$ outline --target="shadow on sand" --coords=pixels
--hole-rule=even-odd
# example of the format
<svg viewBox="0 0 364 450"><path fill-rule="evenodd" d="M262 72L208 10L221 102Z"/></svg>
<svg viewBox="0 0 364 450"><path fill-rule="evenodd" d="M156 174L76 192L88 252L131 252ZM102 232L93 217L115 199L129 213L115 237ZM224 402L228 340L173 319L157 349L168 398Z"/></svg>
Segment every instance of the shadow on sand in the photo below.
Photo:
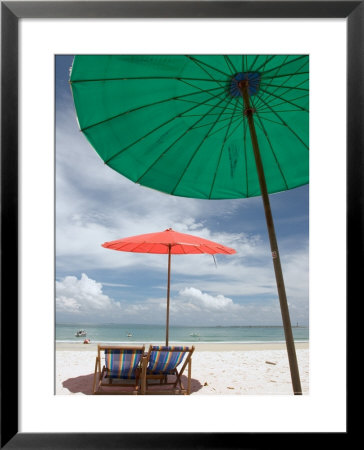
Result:
<svg viewBox="0 0 364 450"><path fill-rule="evenodd" d="M93 395L93 389L94 373L91 374L67 379L62 383L63 387L67 389L72 393L79 394L79 393L87 395ZM191 378L191 393L197 392L203 387L201 383L197 379ZM182 384L186 387L187 385L187 376L183 375L181 376Z"/></svg>

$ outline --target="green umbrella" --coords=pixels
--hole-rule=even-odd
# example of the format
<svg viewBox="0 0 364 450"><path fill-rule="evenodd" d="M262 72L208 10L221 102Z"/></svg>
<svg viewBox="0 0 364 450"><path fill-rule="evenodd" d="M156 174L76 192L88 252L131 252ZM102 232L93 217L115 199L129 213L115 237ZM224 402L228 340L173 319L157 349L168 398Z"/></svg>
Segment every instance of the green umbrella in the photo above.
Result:
<svg viewBox="0 0 364 450"><path fill-rule="evenodd" d="M221 199L242 198L262 195L265 210L290 365L294 394L302 394L300 380L283 278L268 194L294 188L309 183L308 125L309 59L306 55L85 55L75 57L70 81L80 129L107 165L135 182L172 195L206 199Z"/></svg>

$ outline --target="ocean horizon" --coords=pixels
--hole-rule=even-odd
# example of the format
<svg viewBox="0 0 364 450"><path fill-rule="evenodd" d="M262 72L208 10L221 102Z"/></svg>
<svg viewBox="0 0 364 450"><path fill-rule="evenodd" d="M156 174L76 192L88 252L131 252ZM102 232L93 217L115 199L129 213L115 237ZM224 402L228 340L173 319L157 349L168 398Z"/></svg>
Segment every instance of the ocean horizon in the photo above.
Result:
<svg viewBox="0 0 364 450"><path fill-rule="evenodd" d="M275 325L240 325L224 326L220 325L212 326L188 326L174 325L169 327L169 343L250 343L285 342L284 330L283 326ZM82 342L86 337L75 337L76 332L80 330L85 330L90 341L96 343L153 343L157 344L165 342L165 338L166 332L165 325L127 324L117 324L113 323L97 324L65 323L56 323L55 337L57 342ZM293 336L295 341L300 342L309 342L309 330L308 326L301 326L297 325L292 327Z"/></svg>

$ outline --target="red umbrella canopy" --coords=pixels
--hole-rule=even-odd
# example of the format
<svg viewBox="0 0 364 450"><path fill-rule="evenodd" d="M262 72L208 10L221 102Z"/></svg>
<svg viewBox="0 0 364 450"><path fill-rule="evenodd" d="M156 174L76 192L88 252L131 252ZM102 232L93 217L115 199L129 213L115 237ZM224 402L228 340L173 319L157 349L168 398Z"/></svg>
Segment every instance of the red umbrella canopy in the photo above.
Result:
<svg viewBox="0 0 364 450"><path fill-rule="evenodd" d="M166 344L168 347L169 337L169 314L170 284L171 254L233 254L237 252L233 249L222 245L215 242L191 235L177 232L170 228L162 232L153 233L138 235L104 243L102 247L120 251L144 253L164 254L168 254L168 271L167 294L166 323Z"/></svg>
<svg viewBox="0 0 364 450"><path fill-rule="evenodd" d="M145 253L166 254L200 254L204 253L211 254L233 254L237 252L233 249L215 242L191 235L177 232L170 228L162 232L152 233L129 237L104 243L103 247L120 251Z"/></svg>

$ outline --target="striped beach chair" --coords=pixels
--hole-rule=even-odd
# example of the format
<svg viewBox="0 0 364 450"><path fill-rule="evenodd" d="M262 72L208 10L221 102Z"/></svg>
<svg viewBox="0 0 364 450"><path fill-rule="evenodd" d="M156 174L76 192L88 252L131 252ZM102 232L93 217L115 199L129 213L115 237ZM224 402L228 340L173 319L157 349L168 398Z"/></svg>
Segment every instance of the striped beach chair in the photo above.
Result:
<svg viewBox="0 0 364 450"><path fill-rule="evenodd" d="M145 350L145 346L130 347L110 346L104 346L98 345L98 354L96 358L93 390L94 394L113 394L117 393L124 394L139 394L139 383L141 371L141 361ZM104 357L105 363L101 371L101 353L104 352Z"/></svg>
<svg viewBox="0 0 364 450"><path fill-rule="evenodd" d="M172 393L179 394L190 394L191 386L191 365L192 361L191 357L194 350L194 345L191 348L183 346L150 346L147 355L142 359L141 394L168 394ZM188 366L187 389L183 385L181 377L187 365ZM172 377L173 381L168 383L168 377ZM154 382L155 380L159 380L159 385ZM177 369L180 365L180 370Z"/></svg>

